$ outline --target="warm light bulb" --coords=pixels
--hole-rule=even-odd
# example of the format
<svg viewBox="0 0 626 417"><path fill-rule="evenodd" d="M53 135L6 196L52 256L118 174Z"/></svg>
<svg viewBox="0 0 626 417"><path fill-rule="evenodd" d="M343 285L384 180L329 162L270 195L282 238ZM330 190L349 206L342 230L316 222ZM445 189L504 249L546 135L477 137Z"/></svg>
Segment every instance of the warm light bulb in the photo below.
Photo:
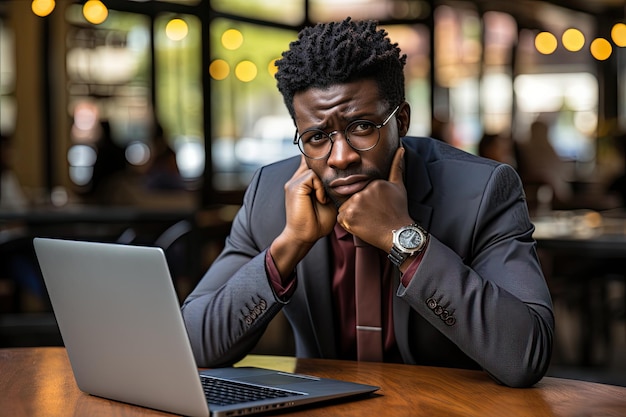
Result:
<svg viewBox="0 0 626 417"><path fill-rule="evenodd" d="M87 21L93 24L101 24L107 19L108 15L108 10L104 4L99 0L88 0L83 7L83 15Z"/></svg>
<svg viewBox="0 0 626 417"><path fill-rule="evenodd" d="M542 54L547 55L552 54L556 50L557 46L557 39L552 33L548 32L539 32L535 38L535 46L538 52Z"/></svg>
<svg viewBox="0 0 626 417"><path fill-rule="evenodd" d="M590 47L590 51L593 57L598 60L601 61L605 60L609 58L612 52L612 48L610 43L606 39L602 38L597 38L592 41Z"/></svg>
<svg viewBox="0 0 626 417"><path fill-rule="evenodd" d="M580 30L574 28L570 28L565 31L562 36L562 42L564 47L569 51L575 52L581 50L583 47L585 42L585 38L583 34Z"/></svg>
<svg viewBox="0 0 626 417"><path fill-rule="evenodd" d="M271 76L274 77L278 70L278 68L276 65L276 63L277 59L272 59L268 65L268 71Z"/></svg>
<svg viewBox="0 0 626 417"><path fill-rule="evenodd" d="M234 29L229 29L224 32L221 39L223 46L227 49L231 50L235 50L239 48L243 42L243 37L242 33L238 30Z"/></svg>
<svg viewBox="0 0 626 417"><path fill-rule="evenodd" d="M618 23L613 26L611 33L611 37L614 43L619 47L626 47L626 24L622 23Z"/></svg>
<svg viewBox="0 0 626 417"><path fill-rule="evenodd" d="M33 0L31 6L32 12L38 16L43 17L47 16L52 13L55 7L55 0Z"/></svg>
<svg viewBox="0 0 626 417"><path fill-rule="evenodd" d="M174 41L179 41L183 39L187 36L188 32L188 25L183 19L177 18L169 21L166 27L166 34L168 38Z"/></svg>
<svg viewBox="0 0 626 417"><path fill-rule="evenodd" d="M209 69L209 73L213 79L218 80L223 80L228 77L230 71L230 67L228 63L221 59L216 59L210 64Z"/></svg>
<svg viewBox="0 0 626 417"><path fill-rule="evenodd" d="M242 61L236 66L235 70L235 74L238 79L243 82L249 82L255 79L257 75L257 67L253 62L245 60L247 61Z"/></svg>

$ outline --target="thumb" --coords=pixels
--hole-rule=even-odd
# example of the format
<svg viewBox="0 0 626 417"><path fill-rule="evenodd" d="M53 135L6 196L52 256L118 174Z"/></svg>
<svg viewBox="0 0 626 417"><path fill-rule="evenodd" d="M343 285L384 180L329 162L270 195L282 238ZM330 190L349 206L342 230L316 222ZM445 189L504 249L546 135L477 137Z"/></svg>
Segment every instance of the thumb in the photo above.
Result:
<svg viewBox="0 0 626 417"><path fill-rule="evenodd" d="M403 184L404 162L404 154L405 150L402 146L397 149L391 167L388 180L393 183Z"/></svg>

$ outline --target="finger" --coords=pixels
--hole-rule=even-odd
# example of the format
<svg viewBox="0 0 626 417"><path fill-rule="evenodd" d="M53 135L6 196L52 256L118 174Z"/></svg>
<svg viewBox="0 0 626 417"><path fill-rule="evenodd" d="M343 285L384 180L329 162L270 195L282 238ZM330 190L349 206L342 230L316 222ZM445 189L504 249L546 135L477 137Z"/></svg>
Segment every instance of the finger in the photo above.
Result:
<svg viewBox="0 0 626 417"><path fill-rule="evenodd" d="M313 189L315 194L315 197L318 202L325 205L328 201L325 188L322 181L313 170L311 170L312 184Z"/></svg>
<svg viewBox="0 0 626 417"><path fill-rule="evenodd" d="M396 152L394 157L390 171L389 178L389 182L400 184L403 183L404 163L404 154L405 150L404 147L399 147Z"/></svg>
<svg viewBox="0 0 626 417"><path fill-rule="evenodd" d="M314 194L317 201L322 204L326 204L328 200L327 199L326 193L321 180L314 171L310 169L306 161L306 158L303 154L301 157L301 162L295 174L302 174L306 172L308 177L307 181L309 185L312 189Z"/></svg>
<svg viewBox="0 0 626 417"><path fill-rule="evenodd" d="M301 159L300 164L296 172L296 173L300 173L304 172L309 169L308 165L307 165L305 156L303 155L301 155Z"/></svg>

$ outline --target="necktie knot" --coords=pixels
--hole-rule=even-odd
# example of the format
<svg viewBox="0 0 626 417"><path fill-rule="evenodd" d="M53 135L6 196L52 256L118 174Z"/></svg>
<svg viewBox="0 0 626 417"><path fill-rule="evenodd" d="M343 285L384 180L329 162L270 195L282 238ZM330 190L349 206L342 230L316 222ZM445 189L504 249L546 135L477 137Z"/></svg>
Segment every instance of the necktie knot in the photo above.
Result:
<svg viewBox="0 0 626 417"><path fill-rule="evenodd" d="M354 242L355 247L365 247L372 246L360 238L356 236L353 236Z"/></svg>

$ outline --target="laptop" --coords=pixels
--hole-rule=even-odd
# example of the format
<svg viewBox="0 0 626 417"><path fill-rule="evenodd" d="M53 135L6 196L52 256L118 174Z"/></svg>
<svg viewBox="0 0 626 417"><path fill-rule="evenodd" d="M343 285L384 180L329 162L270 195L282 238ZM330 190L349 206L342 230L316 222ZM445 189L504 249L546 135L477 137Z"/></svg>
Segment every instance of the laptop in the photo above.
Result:
<svg viewBox="0 0 626 417"><path fill-rule="evenodd" d="M84 392L96 396L177 414L192 416L236 416L271 411L328 400L372 393L380 387L251 367L234 367L199 370L195 362L164 252L161 248L43 238L34 238L34 246L53 309L78 387ZM229 390L238 398L249 393L254 399L215 399L220 392ZM216 383L235 385L235 388L211 387Z"/></svg>

